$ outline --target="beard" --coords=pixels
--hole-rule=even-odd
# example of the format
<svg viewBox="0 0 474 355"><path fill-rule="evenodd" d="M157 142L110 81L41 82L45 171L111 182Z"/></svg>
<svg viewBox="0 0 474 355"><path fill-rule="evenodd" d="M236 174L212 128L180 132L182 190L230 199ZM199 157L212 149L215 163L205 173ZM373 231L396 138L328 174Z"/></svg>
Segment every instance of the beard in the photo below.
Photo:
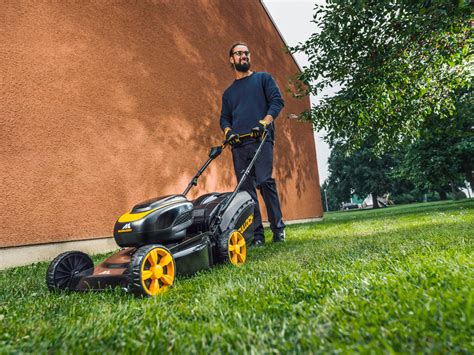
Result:
<svg viewBox="0 0 474 355"><path fill-rule="evenodd" d="M250 65L251 66L249 61L242 63L235 63L235 69L240 72L246 72L250 69Z"/></svg>

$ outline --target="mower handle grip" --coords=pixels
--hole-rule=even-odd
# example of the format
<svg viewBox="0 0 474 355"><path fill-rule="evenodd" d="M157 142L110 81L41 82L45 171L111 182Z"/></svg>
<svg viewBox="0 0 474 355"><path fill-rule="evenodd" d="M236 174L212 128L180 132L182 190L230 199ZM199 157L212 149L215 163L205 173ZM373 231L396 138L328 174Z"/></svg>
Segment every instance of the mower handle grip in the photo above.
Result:
<svg viewBox="0 0 474 355"><path fill-rule="evenodd" d="M210 153L208 154L209 158L214 159L218 157L226 147L229 143L227 139L225 139L221 144L220 146L211 147ZM244 138L244 139L253 137L251 133L247 133L239 136L240 138Z"/></svg>
<svg viewBox="0 0 474 355"><path fill-rule="evenodd" d="M252 138L252 133L248 133L240 135L239 134L239 138L243 139ZM222 142L221 147L223 150L229 143L227 139L226 139ZM267 132L269 131L265 130L266 133L269 133Z"/></svg>

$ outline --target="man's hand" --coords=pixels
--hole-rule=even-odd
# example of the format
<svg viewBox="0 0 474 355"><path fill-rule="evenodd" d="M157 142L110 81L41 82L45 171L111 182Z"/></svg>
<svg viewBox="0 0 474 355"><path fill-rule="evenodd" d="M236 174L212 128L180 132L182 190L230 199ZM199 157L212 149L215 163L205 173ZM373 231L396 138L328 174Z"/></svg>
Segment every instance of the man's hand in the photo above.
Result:
<svg viewBox="0 0 474 355"><path fill-rule="evenodd" d="M240 136L229 128L230 129L226 129L225 133L225 137L228 143L232 146L240 144Z"/></svg>
<svg viewBox="0 0 474 355"><path fill-rule="evenodd" d="M266 126L269 124L264 120L260 120L259 123L259 125L253 128L251 133L253 138L258 138L262 137L266 129Z"/></svg>

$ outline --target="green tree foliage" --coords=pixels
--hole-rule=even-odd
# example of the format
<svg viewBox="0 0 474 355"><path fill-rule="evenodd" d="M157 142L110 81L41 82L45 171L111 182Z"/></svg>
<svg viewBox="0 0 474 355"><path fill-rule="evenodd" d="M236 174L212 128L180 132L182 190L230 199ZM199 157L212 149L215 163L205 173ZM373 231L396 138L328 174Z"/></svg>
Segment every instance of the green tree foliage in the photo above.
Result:
<svg viewBox="0 0 474 355"><path fill-rule="evenodd" d="M470 85L470 77L472 53L469 47L472 41L469 24L470 9L469 1L455 0L400 0L354 1L333 0L322 6L317 5L313 21L321 27L321 31L315 33L305 42L291 48L291 52L305 52L310 62L298 78L302 85L296 87L298 95L307 94L320 95L321 91L337 83L341 88L337 95L324 98L301 117L313 122L316 130L325 129L328 133L327 139L331 145L341 142L349 143L349 147L358 147L370 138L377 149L382 151L406 138L413 139L427 117L443 119L454 110L455 91Z"/></svg>
<svg viewBox="0 0 474 355"><path fill-rule="evenodd" d="M328 168L329 178L325 181L326 187L323 183L323 188L326 188L328 192L328 203L331 203L330 210L337 210L343 202L349 202L351 195L351 183L348 177L350 176L351 172L352 163L348 164L349 160L344 149L341 147L335 147L331 152L328 162Z"/></svg>
<svg viewBox="0 0 474 355"><path fill-rule="evenodd" d="M375 202L376 196L380 196L390 191L391 182L390 175L394 165L394 162L391 154L385 153L381 155L376 153L374 146L370 143L366 142L356 151L349 150L346 146L339 144L333 147L328 162L329 177L327 185L329 190L336 200L338 204L349 201L351 194L356 194L359 196L364 197L371 194ZM372 206L375 208L379 207L377 203Z"/></svg>
<svg viewBox="0 0 474 355"><path fill-rule="evenodd" d="M474 186L473 176L474 162L474 122L473 107L474 95L472 91L461 91L458 95L454 114L444 119L432 116L428 118L420 129L420 137L411 143L381 154L375 149L373 144L366 142L357 150L351 150L346 145L336 144L332 151L328 162L330 176L323 186L327 191L330 200L337 205L350 200L351 192L361 196L365 196L371 193L381 195L387 192L391 193L391 199L398 203L422 201L424 193L431 197L435 192L442 199L446 199L450 192L455 199L458 189L465 186L463 181L468 180Z"/></svg>
<svg viewBox="0 0 474 355"><path fill-rule="evenodd" d="M471 188L474 189L474 109L474 91L469 91L461 94L457 104L456 119L456 127L460 127L457 134L459 138L458 142L456 144L456 152L460 158L460 170L466 179L470 184Z"/></svg>
<svg viewBox="0 0 474 355"><path fill-rule="evenodd" d="M459 95L455 114L444 120L440 120L435 117L427 120L420 131L420 138L404 148L404 155L399 168L399 175L409 179L420 191L437 191L442 199L446 199L448 192L456 192L459 187L464 187L464 180L468 181L474 186L473 176L472 172L474 168L474 140L473 96L472 91Z"/></svg>

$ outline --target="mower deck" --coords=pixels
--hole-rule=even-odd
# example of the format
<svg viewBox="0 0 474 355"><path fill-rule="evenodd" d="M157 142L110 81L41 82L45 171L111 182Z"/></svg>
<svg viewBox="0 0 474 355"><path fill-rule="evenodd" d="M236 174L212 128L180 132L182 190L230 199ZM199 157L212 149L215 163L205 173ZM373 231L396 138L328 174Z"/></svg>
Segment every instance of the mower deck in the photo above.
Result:
<svg viewBox="0 0 474 355"><path fill-rule="evenodd" d="M85 270L77 274L72 278L69 289L78 291L101 290L118 287L127 289L129 283L128 270L132 255L137 249L130 246L130 248L125 248L114 254L92 269ZM197 272L211 267L214 263L215 258L212 254L211 241L209 233L205 232L189 238L180 243L175 244L171 246L167 246L174 259L178 276L189 276Z"/></svg>

